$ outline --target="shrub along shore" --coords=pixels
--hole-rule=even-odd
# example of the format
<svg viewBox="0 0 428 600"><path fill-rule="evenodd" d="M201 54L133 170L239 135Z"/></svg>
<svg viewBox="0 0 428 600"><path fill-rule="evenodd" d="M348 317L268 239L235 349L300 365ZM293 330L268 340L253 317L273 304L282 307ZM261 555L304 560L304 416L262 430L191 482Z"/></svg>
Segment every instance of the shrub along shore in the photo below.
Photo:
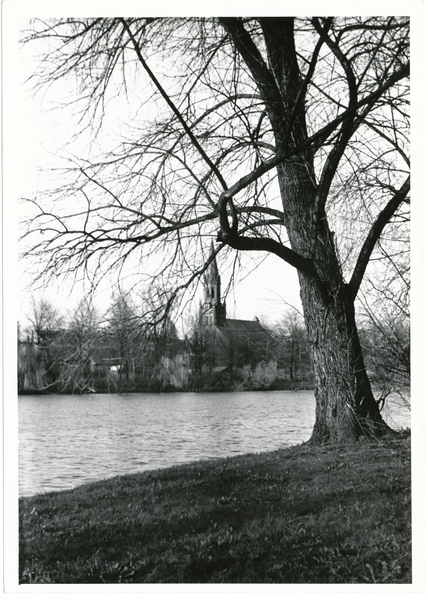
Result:
<svg viewBox="0 0 428 600"><path fill-rule="evenodd" d="M161 470L117 477L62 492L49 493L20 499L20 583L406 583L411 583L411 509L410 434L404 432L378 440L364 440L350 447L304 444L271 452L193 463Z"/></svg>

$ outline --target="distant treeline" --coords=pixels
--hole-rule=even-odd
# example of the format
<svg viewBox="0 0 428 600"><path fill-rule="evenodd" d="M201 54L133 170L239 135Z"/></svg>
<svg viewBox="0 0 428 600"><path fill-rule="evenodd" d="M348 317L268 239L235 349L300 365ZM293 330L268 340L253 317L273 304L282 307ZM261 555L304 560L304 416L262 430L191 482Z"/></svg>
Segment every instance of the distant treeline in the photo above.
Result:
<svg viewBox="0 0 428 600"><path fill-rule="evenodd" d="M171 325L161 331L134 333L128 338L108 329L85 331L65 329L55 331L40 330L18 343L18 381L20 393L154 392L177 391L210 391L268 389L295 389L312 387L312 374L306 337L274 336L271 331L265 330L255 339L244 332L231 338L224 335L220 328L202 332L182 339L178 338L175 328Z"/></svg>
<svg viewBox="0 0 428 600"><path fill-rule="evenodd" d="M245 327L245 321L236 321L235 329L203 326L196 317L186 337L181 340L173 323L168 318L157 324L144 323L123 300L116 300L109 313L110 319L102 321L89 304L83 302L68 321L52 314L52 306L44 301L44 310L37 312L31 329L18 333L18 393L99 393L295 389L309 389L313 387L313 377L310 359L310 347L303 321L297 311L289 311L276 326ZM408 386L410 381L410 345L408 324L401 322L384 322L381 327L370 324L363 330L362 339L367 367L373 385L386 394L393 389ZM41 318L46 313L50 313L50 320Z"/></svg>
<svg viewBox="0 0 428 600"><path fill-rule="evenodd" d="M185 339L180 339L175 326L168 318L155 325L138 317L123 298L115 301L108 314L108 319L101 320L90 304L83 302L67 321L59 316L50 303L43 301L33 307L35 315L31 329L19 335L18 364L19 393L147 392L205 390L288 389L312 387L312 373L309 354L309 346L303 325L294 314L272 330L257 323L257 327L249 327L250 322L235 321L235 329L224 327L204 326L199 318L195 318Z"/></svg>

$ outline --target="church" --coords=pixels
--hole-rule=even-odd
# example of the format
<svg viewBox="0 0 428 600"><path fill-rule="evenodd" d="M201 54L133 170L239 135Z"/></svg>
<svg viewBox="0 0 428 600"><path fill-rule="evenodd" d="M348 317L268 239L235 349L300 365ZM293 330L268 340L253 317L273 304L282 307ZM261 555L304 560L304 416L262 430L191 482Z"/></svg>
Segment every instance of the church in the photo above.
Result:
<svg viewBox="0 0 428 600"><path fill-rule="evenodd" d="M221 302L221 280L215 256L207 272L204 277L204 300L200 303L199 316L200 325L203 329L216 331L219 336L232 342L244 342L248 345L252 343L259 344L268 340L269 335L256 316L253 321L238 319L228 319L226 311L226 302ZM213 253L213 245L211 249Z"/></svg>

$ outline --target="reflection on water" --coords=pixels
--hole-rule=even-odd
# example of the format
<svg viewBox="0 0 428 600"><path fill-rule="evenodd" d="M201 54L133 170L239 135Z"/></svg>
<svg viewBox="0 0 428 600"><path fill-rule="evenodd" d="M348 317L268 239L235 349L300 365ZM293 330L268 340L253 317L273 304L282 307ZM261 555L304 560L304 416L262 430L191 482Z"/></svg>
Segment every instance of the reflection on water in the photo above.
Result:
<svg viewBox="0 0 428 600"><path fill-rule="evenodd" d="M309 439L313 427L315 406L313 392L309 391L275 392L148 394L65 396L24 396L19 398L19 493L25 495L70 488L80 484L122 474L165 467L190 461L272 450L285 445L293 445ZM390 424L401 427L410 426L410 411L392 405L386 416Z"/></svg>

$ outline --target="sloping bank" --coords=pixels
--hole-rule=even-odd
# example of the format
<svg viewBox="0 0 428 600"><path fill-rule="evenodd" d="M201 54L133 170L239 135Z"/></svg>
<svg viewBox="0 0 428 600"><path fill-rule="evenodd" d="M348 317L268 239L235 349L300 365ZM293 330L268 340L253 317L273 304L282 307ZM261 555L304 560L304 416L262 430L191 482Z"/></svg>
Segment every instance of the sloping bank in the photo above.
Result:
<svg viewBox="0 0 428 600"><path fill-rule="evenodd" d="M366 440L350 448L303 445L268 453L202 462L105 480L64 492L51 493L20 499L20 583L109 583L178 582L387 583L411 583L411 520L410 435L404 433L395 438L386 438L380 442Z"/></svg>

